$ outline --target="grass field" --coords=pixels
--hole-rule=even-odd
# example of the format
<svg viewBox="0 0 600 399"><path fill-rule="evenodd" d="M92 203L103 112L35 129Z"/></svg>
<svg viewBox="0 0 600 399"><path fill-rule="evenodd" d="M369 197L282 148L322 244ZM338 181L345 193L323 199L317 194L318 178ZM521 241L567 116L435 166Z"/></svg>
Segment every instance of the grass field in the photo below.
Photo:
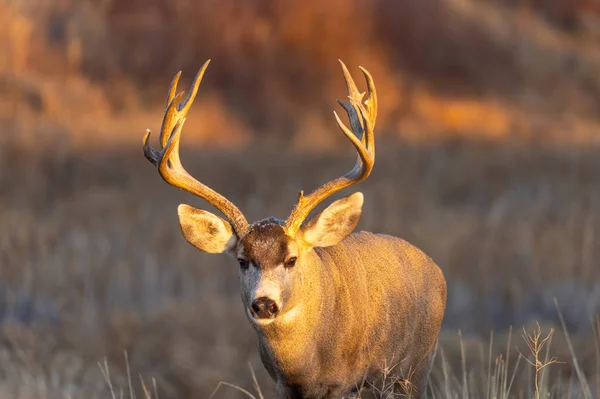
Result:
<svg viewBox="0 0 600 399"><path fill-rule="evenodd" d="M21 399L153 397L180 399L209 397L218 387L215 398L246 397L273 397L273 386L259 360L255 335L246 321L239 296L236 263L219 256L202 254L183 240L175 212L178 203L205 204L165 184L141 153L143 129L158 127L168 83L177 70L183 70L182 90L205 59L213 59L186 125L182 157L188 171L238 204L249 220L288 216L300 189L309 190L351 168L355 156L336 130L331 111L345 90L336 59L343 59L354 75L361 64L374 75L380 101L376 132L378 153L373 175L356 189L366 193L360 229L397 235L425 250L441 266L449 284L448 305L431 385L434 398L595 398L600 396L600 84L600 7L590 0L290 0L282 1L188 0L0 0L0 383L0 399Z"/></svg>
<svg viewBox="0 0 600 399"><path fill-rule="evenodd" d="M179 202L205 205L163 182L138 148L80 152L56 148L32 149L14 145L3 148L1 162L0 252L3 293L0 365L0 390L7 398L108 397L108 387L97 364L106 357L114 386L127 388L126 363L130 368L134 387L140 388L139 374L149 386L154 378L161 398L195 398L208 396L221 380L252 390L251 364L267 398L272 387L258 359L255 336L245 320L239 296L236 265L224 257L202 254L182 239L175 211ZM488 379L500 378L492 370L505 367L494 359L510 348L507 370L509 383L519 355L515 348L528 355L520 326L532 333L538 320L545 335L551 326L556 329L549 353L563 363L548 366L544 385L560 398L570 389L575 397L581 392L553 299L558 299L578 360L592 392L600 392L598 313L600 306L600 239L600 159L593 148L552 148L529 144L457 140L429 145L404 143L380 149L374 173L360 188L367 197L359 229L396 234L426 250L443 269L449 284L449 299L440 350L434 376L437 397L486 397ZM203 151L199 148L182 153L187 169L238 204L250 219L287 215L300 188L310 189L348 169L354 160L350 154L309 155L252 148L242 152ZM520 360L508 397L532 397L532 367ZM221 386L216 397L239 397L239 391ZM513 325L512 340L508 342L508 328Z"/></svg>

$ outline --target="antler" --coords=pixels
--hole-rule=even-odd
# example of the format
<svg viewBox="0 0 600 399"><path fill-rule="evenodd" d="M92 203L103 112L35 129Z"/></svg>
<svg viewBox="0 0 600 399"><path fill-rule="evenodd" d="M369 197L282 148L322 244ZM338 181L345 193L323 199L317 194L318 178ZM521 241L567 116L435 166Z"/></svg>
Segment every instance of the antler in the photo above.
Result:
<svg viewBox="0 0 600 399"><path fill-rule="evenodd" d="M237 207L223 196L196 180L185 170L180 161L179 150L180 135L188 112L194 100L205 72L210 62L208 59L201 68L195 78L184 102L180 104L183 92L175 94L181 73L177 73L170 86L167 99L167 104L162 124L159 139L161 148L159 152L149 145L150 132L149 128L145 134L143 148L145 157L157 167L162 178L168 183L174 186L185 190L204 199L223 213L231 223L238 237L248 230L248 223L246 219Z"/></svg>
<svg viewBox="0 0 600 399"><path fill-rule="evenodd" d="M298 230L310 212L322 201L336 192L365 180L371 173L375 158L375 149L373 132L375 125L377 110L377 97L374 83L371 74L365 69L360 67L365 77L368 90L368 97L363 101L364 93L359 92L353 80L344 63L340 60L348 91L349 102L337 101L348 114L351 130L342 122L334 110L334 115L341 130L354 146L358 153L358 160L353 169L344 175L323 185L307 196L300 192L297 203L286 222L286 228L289 234L293 236Z"/></svg>

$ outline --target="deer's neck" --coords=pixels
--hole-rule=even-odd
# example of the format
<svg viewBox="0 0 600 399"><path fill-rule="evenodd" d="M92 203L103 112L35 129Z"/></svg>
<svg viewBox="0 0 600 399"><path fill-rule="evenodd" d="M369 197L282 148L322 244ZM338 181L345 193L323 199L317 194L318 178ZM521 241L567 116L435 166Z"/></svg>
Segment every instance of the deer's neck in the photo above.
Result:
<svg viewBox="0 0 600 399"><path fill-rule="evenodd" d="M295 375L306 371L307 363L316 362L315 340L318 339L318 328L322 323L322 316L329 313L326 291L327 287L326 280L323 276L320 257L312 251L309 255L309 265L302 270L301 284L294 293L288 308L274 320L274 322L257 330L261 345L270 360L276 368L287 375Z"/></svg>

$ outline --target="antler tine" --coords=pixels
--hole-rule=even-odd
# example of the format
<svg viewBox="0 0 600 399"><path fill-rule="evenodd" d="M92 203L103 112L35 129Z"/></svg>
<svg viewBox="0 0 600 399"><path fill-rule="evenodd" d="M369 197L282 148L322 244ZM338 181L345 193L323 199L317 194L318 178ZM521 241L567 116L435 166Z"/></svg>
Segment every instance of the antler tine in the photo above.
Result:
<svg viewBox="0 0 600 399"><path fill-rule="evenodd" d="M368 97L364 101L365 106L368 108L369 114L369 119L371 122L373 130L375 127L375 123L377 114L378 106L378 100L376 90L372 76L366 69L359 65L359 67L365 78L367 84L368 92L367 91Z"/></svg>
<svg viewBox="0 0 600 399"><path fill-rule="evenodd" d="M341 65L345 80L349 96L347 97L355 99L360 102L365 93L359 91L352 77L343 61L338 60Z"/></svg>
<svg viewBox="0 0 600 399"><path fill-rule="evenodd" d="M159 136L161 147L165 147L169 138L170 137L177 122L181 117L185 117L185 115L180 115L177 108L178 101L184 96L184 92L180 92L172 97L165 111L161 128ZM168 94L171 96L171 93Z"/></svg>
<svg viewBox="0 0 600 399"><path fill-rule="evenodd" d="M179 71L174 77L170 85L166 103L166 107L168 107L171 103L175 95L177 88L179 80L182 74L182 71Z"/></svg>
<svg viewBox="0 0 600 399"><path fill-rule="evenodd" d="M202 80L205 72L211 60L207 60L200 69L196 75L189 91L183 103L179 103L184 92L180 92L176 94L178 83L182 73L180 70L173 79L170 85L167 98L167 103L160 135L160 144L164 147L174 127L178 120L186 116L195 98Z"/></svg>
<svg viewBox="0 0 600 399"><path fill-rule="evenodd" d="M361 139L355 132L357 130L350 130L342 121L335 110L334 115L340 129L349 140L353 144L357 151L359 157L357 161L359 165L362 165L371 163L372 159L371 155ZM352 108L356 119L359 119L356 115L356 110ZM359 122L355 121L353 125L355 125Z"/></svg>
<svg viewBox="0 0 600 399"><path fill-rule="evenodd" d="M199 70L196 75L194 79L192 84L191 89L188 93L185 100L178 109L185 115L188 112L197 94L199 87L204 76L206 70L211 60L209 58Z"/></svg>
<svg viewBox="0 0 600 399"><path fill-rule="evenodd" d="M176 74L169 89L167 100L167 105L164 115L159 139L161 147L160 151L155 150L149 143L151 131L147 130L144 139L143 149L145 157L158 168L160 176L168 183L174 186L185 190L204 199L220 211L228 218L237 234L242 235L247 231L248 223L246 219L237 207L223 196L198 181L187 172L181 163L179 152L180 138L187 114L195 98L202 79L210 61L209 59L200 69L195 78L184 102L180 103L184 93L175 94L181 73Z"/></svg>
<svg viewBox="0 0 600 399"><path fill-rule="evenodd" d="M355 126L351 126L353 130L358 136L365 145L365 140L363 128L364 128L362 119L350 117L350 113L356 113L355 106L360 105L365 94L364 92L361 93L358 89L354 81L345 64L341 60L337 60L340 62L344 76L348 92L348 96L349 102L345 103L337 99L337 101L346 111L349 115L350 124L359 124Z"/></svg>
<svg viewBox="0 0 600 399"><path fill-rule="evenodd" d="M153 149L149 143L149 139L151 135L151 130L147 128L143 141L143 147L144 155L154 166L158 166L159 161L161 156L160 152Z"/></svg>
<svg viewBox="0 0 600 399"><path fill-rule="evenodd" d="M373 168L375 157L375 149L373 132L377 110L377 99L374 82L368 71L361 67L367 83L368 91L368 98L363 100L365 93L358 90L354 81L343 62L340 60L348 91L349 102L337 101L348 114L350 129L345 125L334 110L334 115L341 131L350 141L358 152L358 158L354 168L344 175L323 185L306 197L301 190L298 198L298 202L292 211L286 223L287 234L294 235L298 230L307 216L321 201L340 190L358 183L369 176Z"/></svg>

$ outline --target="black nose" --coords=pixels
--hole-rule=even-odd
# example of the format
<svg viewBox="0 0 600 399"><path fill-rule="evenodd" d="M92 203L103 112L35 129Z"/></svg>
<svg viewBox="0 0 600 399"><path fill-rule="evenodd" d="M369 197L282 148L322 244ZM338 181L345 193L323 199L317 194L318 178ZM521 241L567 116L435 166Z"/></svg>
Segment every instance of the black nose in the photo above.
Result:
<svg viewBox="0 0 600 399"><path fill-rule="evenodd" d="M272 318L276 316L279 310L277 305L274 301L267 297L261 297L253 301L251 308L252 313L255 317L259 319Z"/></svg>

